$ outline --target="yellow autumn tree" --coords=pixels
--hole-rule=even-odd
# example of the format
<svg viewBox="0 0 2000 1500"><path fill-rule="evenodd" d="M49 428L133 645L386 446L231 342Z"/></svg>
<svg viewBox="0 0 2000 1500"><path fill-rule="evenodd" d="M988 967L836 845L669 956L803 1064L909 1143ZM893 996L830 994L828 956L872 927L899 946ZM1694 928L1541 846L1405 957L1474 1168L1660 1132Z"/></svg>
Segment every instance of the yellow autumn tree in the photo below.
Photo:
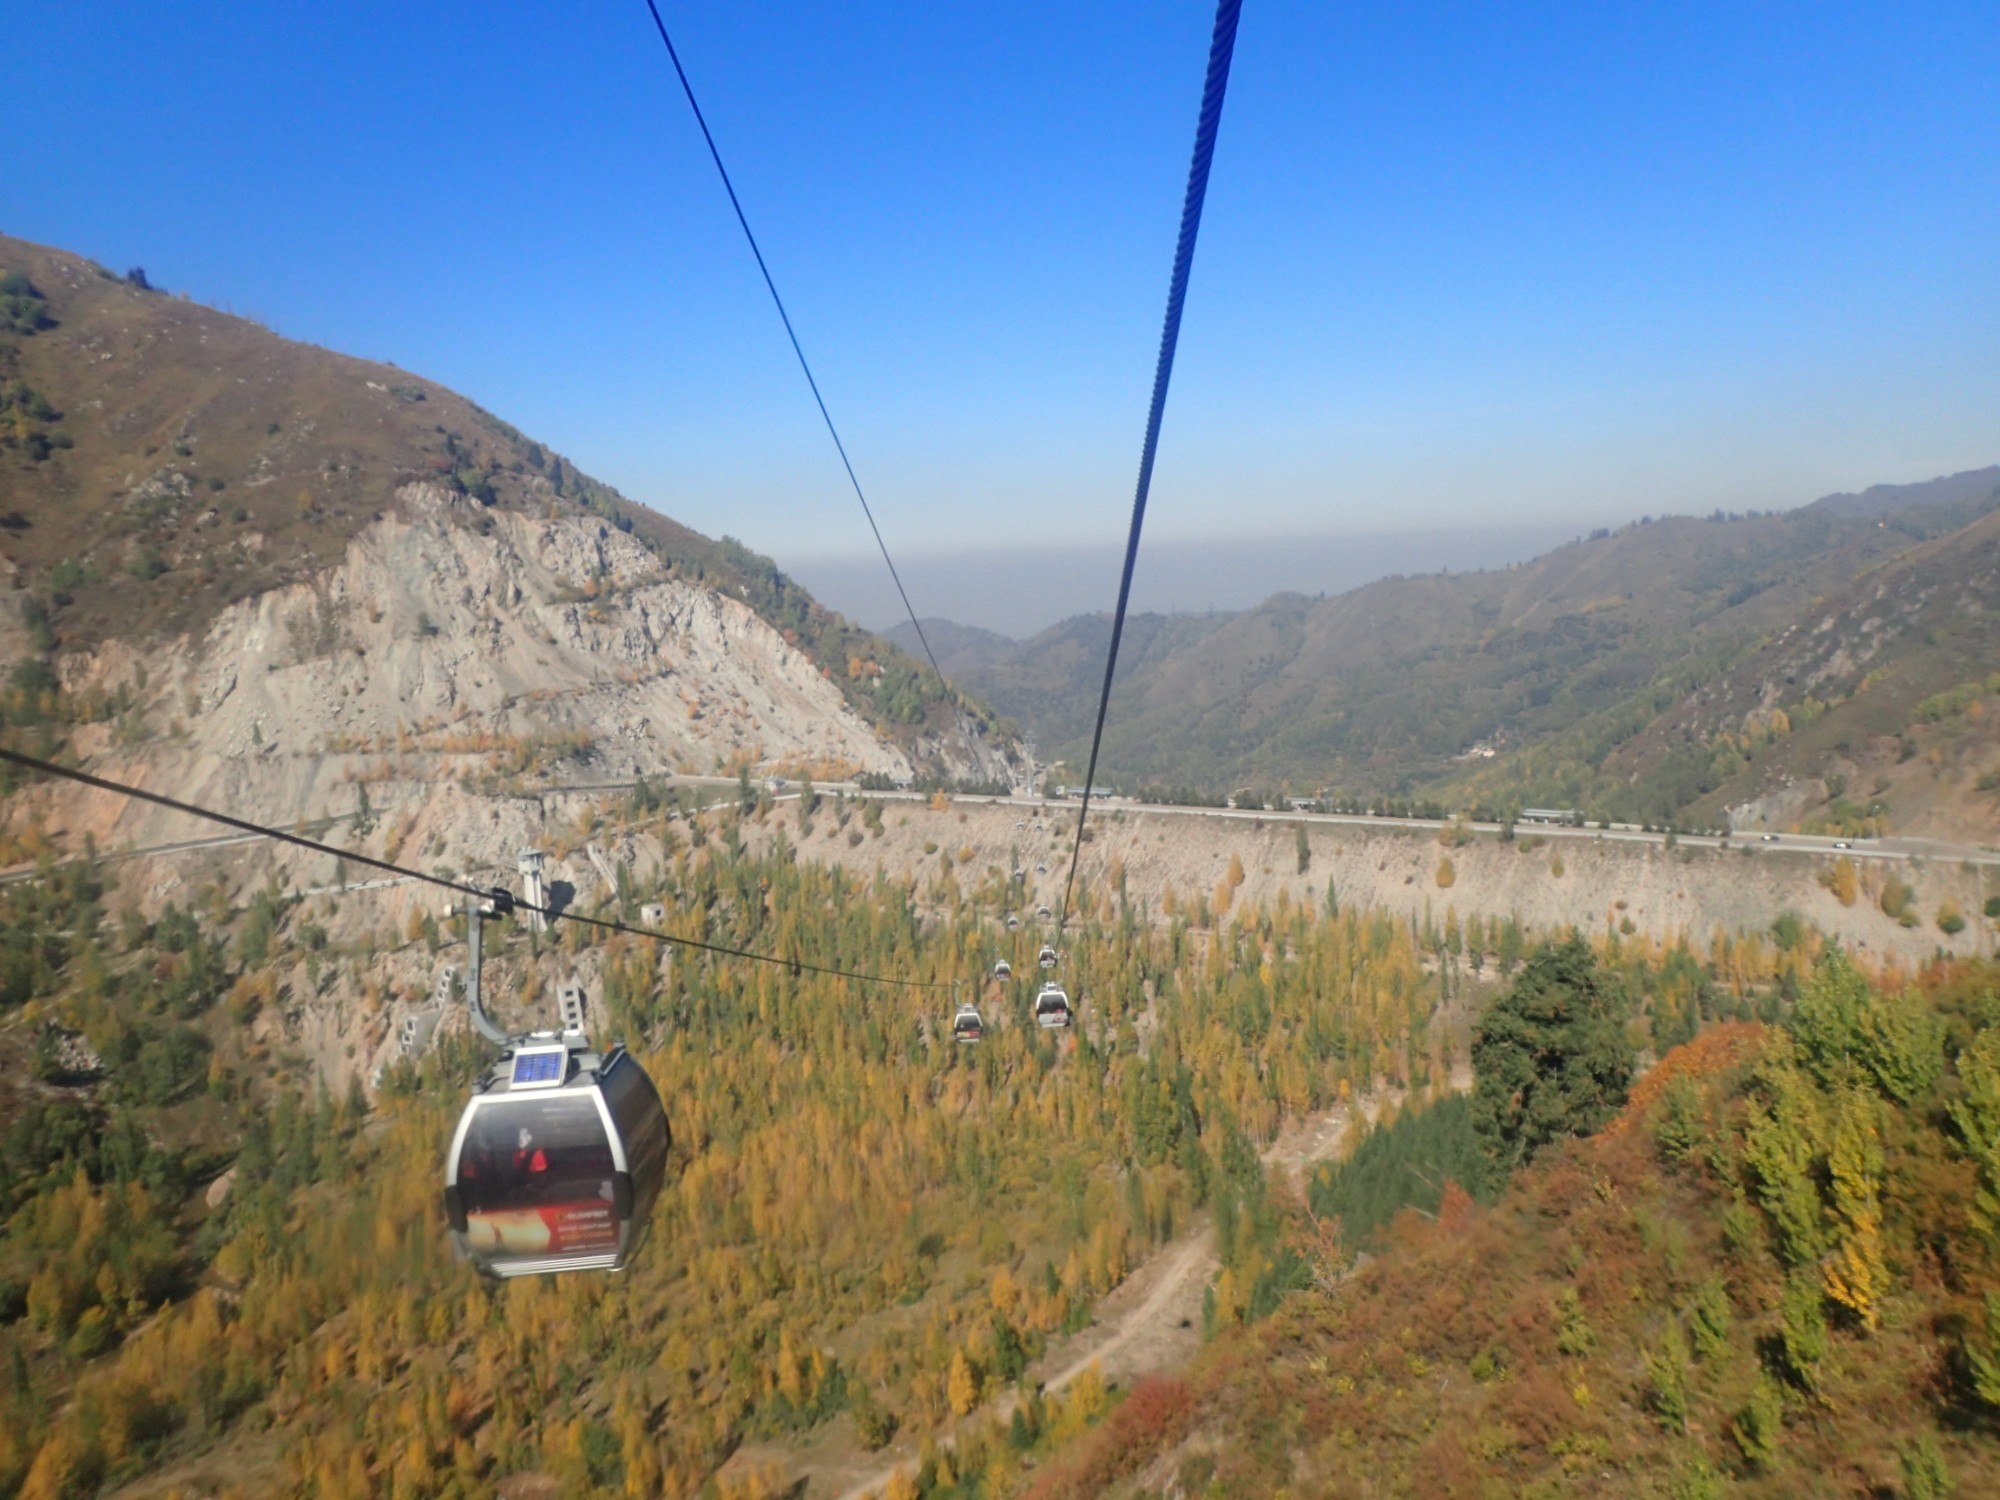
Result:
<svg viewBox="0 0 2000 1500"><path fill-rule="evenodd" d="M1110 1405L1109 1390L1099 1364L1095 1360L1073 1381L1068 1390L1060 1426L1072 1431L1080 1430L1103 1415Z"/></svg>
<svg viewBox="0 0 2000 1500"><path fill-rule="evenodd" d="M1824 1277L1828 1296L1854 1313L1870 1329L1879 1323L1878 1303L1890 1280L1883 1254L1881 1188L1885 1164L1877 1121L1878 1108L1872 1095L1848 1088L1839 1098L1828 1159L1832 1205L1839 1222L1836 1248L1825 1264Z"/></svg>
<svg viewBox="0 0 2000 1500"><path fill-rule="evenodd" d="M789 1329L781 1331L776 1366L776 1386L779 1393L795 1407L803 1406L807 1398L805 1367L793 1345Z"/></svg>
<svg viewBox="0 0 2000 1500"><path fill-rule="evenodd" d="M947 1398L954 1415L965 1416L979 1403L980 1385L978 1374L962 1347L954 1350L947 1378Z"/></svg>
<svg viewBox="0 0 2000 1500"><path fill-rule="evenodd" d="M1004 1264L996 1272L991 1283L990 1302L993 1311L1004 1318L1011 1317L1022 1296L1022 1287Z"/></svg>

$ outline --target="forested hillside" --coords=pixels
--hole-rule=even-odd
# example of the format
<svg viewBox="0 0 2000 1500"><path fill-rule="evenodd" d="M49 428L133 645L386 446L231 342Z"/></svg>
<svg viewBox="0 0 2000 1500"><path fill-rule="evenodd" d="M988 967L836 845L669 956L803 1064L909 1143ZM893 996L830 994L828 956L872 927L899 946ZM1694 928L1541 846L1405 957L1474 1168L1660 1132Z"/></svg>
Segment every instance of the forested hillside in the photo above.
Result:
<svg viewBox="0 0 2000 1500"><path fill-rule="evenodd" d="M367 970L375 953L450 936L432 925L329 943L324 904L259 900L237 914L214 891L148 925L90 882L9 888L9 934L32 934L30 900L61 929L16 958L12 1047L23 1056L10 1145L7 1342L14 1370L0 1479L38 1498L159 1472L210 1493L474 1494L509 1471L553 1471L573 1490L692 1494L738 1442L844 1419L873 1441L947 1413L954 1360L997 1383L1120 1278L1133 1258L1224 1192L1216 1164L1344 1087L1432 1068L1434 995L1409 932L1358 914L1266 913L1211 932L1154 928L1104 889L1071 960L1089 1025L1072 1043L1026 1027L1022 994L987 995L998 1028L978 1051L954 1050L944 1033L951 983L982 972L997 949L1031 969L1033 935L1003 938L995 910L956 886L861 885L787 857L739 858L727 819L634 889L667 891L674 923L705 936L947 984L934 993L865 985L777 968L683 964L628 938L606 953L601 1027L632 1039L666 1093L677 1139L672 1182L641 1265L626 1278L486 1288L450 1258L437 1205L440 1155L471 1074L470 1047L454 1041L418 1073L391 1075L376 1109L320 1092L294 1061L242 1045L245 1022L335 966ZM498 988L550 981L564 960L517 933L495 959ZM232 1161L231 1187L210 1212L202 1187Z"/></svg>
<svg viewBox="0 0 2000 1500"><path fill-rule="evenodd" d="M1994 1493L2000 1473L2000 966L1940 965L1914 985L1872 983L1845 958L1831 954L1776 1024L1716 1026L1665 1058L1606 1129L1589 1140L1550 1144L1483 1207L1454 1184L1379 1231L1374 1205L1394 1199L1375 1163L1454 1164L1475 1177L1493 1170L1492 1136L1475 1134L1479 1100L1380 1135L1313 1196L1326 1218L1306 1248L1319 1273L1266 1323L1220 1341L1189 1380L1147 1385L1037 1476L1029 1494L1340 1495L1872 1495L1916 1499ZM1356 1245L1380 1252L1348 1274Z"/></svg>
<svg viewBox="0 0 2000 1500"><path fill-rule="evenodd" d="M1387 579L1329 599L1287 594L1231 617L1145 617L1128 639L1104 744L1104 776L1125 787L1187 787L1216 795L1247 785L1360 802L1418 799L1449 807L1574 806L1616 820L1721 827L1736 808L1741 827L1898 830L1955 838L1970 826L2000 832L2000 808L1979 781L2000 774L2000 750L1984 732L1940 744L1921 705L1992 671L1986 623L2000 604L2000 576L1992 562L2000 470L1982 469L1914 486L1882 486L1779 514L1657 518L1601 532L1509 570ZM1101 675L1108 621L1077 618L1003 652L988 641L961 657L960 678L1038 736L1042 751L1081 766ZM1810 738L1786 738L1823 718Z"/></svg>
<svg viewBox="0 0 2000 1500"><path fill-rule="evenodd" d="M1086 894L1063 961L1083 1026L1056 1039L1026 1024L1026 989L980 981L998 954L1031 973L1037 933L1001 926L1008 883L941 858L913 880L863 882L792 856L793 816L761 797L686 819L642 794L593 813L595 837L644 827L671 853L594 909L631 916L656 893L687 934L941 985L930 992L667 953L653 942L565 927L556 946L514 929L489 959L489 988L516 1015L577 963L603 973L596 1029L631 1041L665 1092L677 1144L650 1245L627 1276L487 1287L451 1259L437 1201L441 1154L479 1053L456 1019L428 1061L389 1072L377 1099L328 1093L262 1014L289 1014L344 975L367 1009L408 999L381 990L400 954L452 956L453 927L420 908L387 929L371 899L194 886L148 921L108 866L0 888L7 1017L0 1027L9 1219L0 1253L7 1422L0 1429L0 1488L43 1499L107 1486L137 1494L471 1496L512 1475L555 1475L565 1494L695 1494L739 1444L829 1437L853 1452L932 1427L1000 1392L1155 1245L1215 1222L1223 1255L1208 1318L1217 1330L1267 1317L1313 1274L1283 1193L1266 1183L1257 1152L1283 1124L1385 1084L1422 1090L1442 1083L1478 995L1522 964L1535 938L1509 919L1403 922L1322 901L1259 907L1201 894L1168 920L1128 897L1118 871ZM1718 1019L1771 1013L1810 970L1819 941L1798 929L1717 941L1710 952L1609 932L1596 949L1640 998L1631 1044L1665 1046ZM996 1488L1104 1410L1101 1384L1061 1406L1025 1407L1018 1439L991 1449ZM953 987L978 996L993 1029L979 1048L954 1048L946 1032ZM864 839L880 810L846 801L820 812Z"/></svg>
<svg viewBox="0 0 2000 1500"><path fill-rule="evenodd" d="M1076 616L1018 644L986 632L971 633L947 621L927 621L925 626L947 674L987 701L1009 705L1002 711L1037 735L1043 755L1076 755L1087 746L1101 688L1112 626L1108 616ZM1172 616L1144 613L1129 616L1121 642L1117 681L1122 685L1145 679L1151 669L1202 642L1235 617L1225 614ZM885 633L907 651L915 648L915 632L902 623ZM1115 701L1121 711L1132 708L1122 689Z"/></svg>

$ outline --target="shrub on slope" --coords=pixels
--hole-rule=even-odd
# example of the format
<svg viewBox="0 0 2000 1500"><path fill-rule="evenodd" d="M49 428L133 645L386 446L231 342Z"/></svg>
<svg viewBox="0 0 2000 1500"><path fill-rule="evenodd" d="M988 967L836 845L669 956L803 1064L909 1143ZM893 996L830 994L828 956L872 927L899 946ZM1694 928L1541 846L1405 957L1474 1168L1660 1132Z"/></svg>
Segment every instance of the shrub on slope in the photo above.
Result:
<svg viewBox="0 0 2000 1500"><path fill-rule="evenodd" d="M1188 1437L1171 1447L1128 1458L1123 1469L1190 1494L1657 1495L1860 1493L2000 1493L2000 1053L2000 966L1938 967L1904 995L1875 991L1837 953L1824 962L1786 1028L1731 1028L1670 1057L1612 1130L1547 1150L1488 1211L1454 1194L1433 1222L1403 1214L1384 1253L1343 1284L1290 1297L1270 1322L1223 1341L1197 1376Z"/></svg>

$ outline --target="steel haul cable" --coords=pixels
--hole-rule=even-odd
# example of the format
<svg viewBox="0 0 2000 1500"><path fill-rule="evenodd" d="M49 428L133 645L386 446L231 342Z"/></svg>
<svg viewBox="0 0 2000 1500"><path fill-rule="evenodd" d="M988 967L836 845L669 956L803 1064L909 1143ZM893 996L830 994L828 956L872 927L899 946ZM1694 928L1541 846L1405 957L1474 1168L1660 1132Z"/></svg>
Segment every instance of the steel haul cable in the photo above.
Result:
<svg viewBox="0 0 2000 1500"><path fill-rule="evenodd" d="M483 899L493 897L496 890L402 866L386 860L220 812L0 746L0 761L257 835L454 892ZM793 957L766 954L521 901L502 889L498 893L514 909L607 931L648 938L707 953L784 967L795 973L806 972L875 984L926 990L949 990L953 982L896 978L825 966Z"/></svg>
<svg viewBox="0 0 2000 1500"><path fill-rule="evenodd" d="M979 758L963 714L917 616L808 361L698 101L655 1L645 1L749 246L808 385L927 660L946 691L972 759L972 770L979 770Z"/></svg>
<svg viewBox="0 0 2000 1500"><path fill-rule="evenodd" d="M1182 313L1233 53L1241 0L1219 0L1212 34L1211 49L1181 221L1124 562L1080 809L1071 865L1057 925L1059 939L1069 915L1121 638L1127 611L1167 393L1177 346Z"/></svg>

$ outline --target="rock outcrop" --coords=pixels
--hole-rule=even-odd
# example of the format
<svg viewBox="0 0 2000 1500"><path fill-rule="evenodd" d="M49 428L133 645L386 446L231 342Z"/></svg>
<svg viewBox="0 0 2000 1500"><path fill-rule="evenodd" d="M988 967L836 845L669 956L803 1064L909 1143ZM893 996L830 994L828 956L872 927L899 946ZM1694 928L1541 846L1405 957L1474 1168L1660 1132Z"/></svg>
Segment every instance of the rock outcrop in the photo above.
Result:
<svg viewBox="0 0 2000 1500"><path fill-rule="evenodd" d="M566 762L607 779L783 766L829 774L912 774L907 756L871 731L817 666L744 603L667 570L640 542L595 519L485 510L470 526L456 509L477 505L439 486L408 485L401 508L360 531L338 568L224 608L200 636L142 650L115 640L62 662L68 686L137 689L149 734L137 743L108 724L88 727L76 739L95 767L250 817L287 822L350 810L358 800L352 783L423 784L454 777L533 776ZM170 813L107 801L79 819L101 842L197 836Z"/></svg>

